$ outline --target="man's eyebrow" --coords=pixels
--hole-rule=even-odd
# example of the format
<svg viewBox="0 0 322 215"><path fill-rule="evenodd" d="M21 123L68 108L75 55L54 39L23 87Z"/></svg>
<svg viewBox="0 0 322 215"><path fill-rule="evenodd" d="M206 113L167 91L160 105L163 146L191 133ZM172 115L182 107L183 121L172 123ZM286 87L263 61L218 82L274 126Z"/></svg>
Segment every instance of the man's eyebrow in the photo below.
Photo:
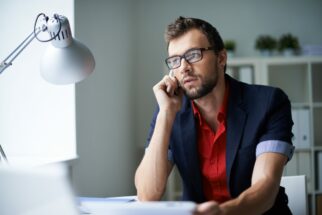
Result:
<svg viewBox="0 0 322 215"><path fill-rule="evenodd" d="M187 52L195 49L199 49L199 47L194 47L187 49L184 53L180 55L181 54L168 55L168 59L170 57L182 56L187 53Z"/></svg>

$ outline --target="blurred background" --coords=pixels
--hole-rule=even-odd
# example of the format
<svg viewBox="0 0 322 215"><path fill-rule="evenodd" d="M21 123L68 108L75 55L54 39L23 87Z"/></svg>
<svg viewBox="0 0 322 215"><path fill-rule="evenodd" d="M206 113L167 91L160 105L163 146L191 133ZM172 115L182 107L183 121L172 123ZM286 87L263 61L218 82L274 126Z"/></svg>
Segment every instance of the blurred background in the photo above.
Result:
<svg viewBox="0 0 322 215"><path fill-rule="evenodd" d="M90 0L58 0L54 2L39 0L20 1L16 0L1 0L1 8L0 61L32 31L34 19L39 12L45 12L49 15L57 13L67 16L72 26L73 35L89 47L94 55L96 62L95 72L86 80L73 86L64 87L52 86L40 79L36 68L45 45L35 41L17 60L15 64L0 76L0 115L1 119L0 130L1 142L9 157L27 154L31 160L35 158L35 151L44 157L57 156L76 158L71 164L71 173L72 181L79 195L84 196L104 196L135 195L134 172L142 157L151 118L156 104L151 87L167 72L164 62L167 52L163 37L165 27L179 16L193 17L205 19L216 27L224 40L234 40L236 44L235 57L252 57L260 55L255 48L255 41L258 36L268 34L277 38L286 33L296 35L301 46L322 44L322 0L275 0L269 1L247 0L241 1L227 0L223 1L211 0ZM51 124L52 120L56 123L49 128L44 129L44 124ZM11 118L6 117L13 107L14 113ZM19 125L12 122L19 119ZM12 140L8 135L18 137ZM35 107L43 107L35 112ZM56 144L60 146L60 150L56 150ZM71 111L64 112L64 107ZM38 92L45 92L41 96Z"/></svg>

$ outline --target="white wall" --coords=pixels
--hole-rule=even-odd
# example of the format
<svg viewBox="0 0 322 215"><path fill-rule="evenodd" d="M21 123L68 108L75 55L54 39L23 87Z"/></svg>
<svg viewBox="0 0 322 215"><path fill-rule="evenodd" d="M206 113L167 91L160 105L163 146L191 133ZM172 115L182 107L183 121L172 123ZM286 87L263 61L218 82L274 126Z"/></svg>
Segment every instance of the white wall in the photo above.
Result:
<svg viewBox="0 0 322 215"><path fill-rule="evenodd" d="M136 124L133 120L135 93L135 85L133 78L135 72L134 63L134 57L135 53L133 49L135 22L133 18L133 4L131 0L106 1L102 0L89 1L83 0L76 0L75 5L75 15L76 37L87 45L92 51L96 61L96 68L94 73L84 82L77 84L76 89L77 123L77 151L80 158L73 168L73 181L80 195L93 196L134 195L133 179L136 162L136 144L134 138L134 128Z"/></svg>
<svg viewBox="0 0 322 215"><path fill-rule="evenodd" d="M75 157L76 153L75 92L74 85L62 86L56 86L45 81L41 78L39 69L41 57L49 43L40 43L35 39L16 59L11 67L7 68L0 76L0 143L6 151L10 163L31 163L44 162L61 158ZM0 61L4 60L33 30L33 25L37 15L42 12L51 17L55 13L64 15L68 18L73 30L74 18L74 1L59 0L55 1L32 0L28 1L10 0L1 0L0 27L1 25L0 44Z"/></svg>

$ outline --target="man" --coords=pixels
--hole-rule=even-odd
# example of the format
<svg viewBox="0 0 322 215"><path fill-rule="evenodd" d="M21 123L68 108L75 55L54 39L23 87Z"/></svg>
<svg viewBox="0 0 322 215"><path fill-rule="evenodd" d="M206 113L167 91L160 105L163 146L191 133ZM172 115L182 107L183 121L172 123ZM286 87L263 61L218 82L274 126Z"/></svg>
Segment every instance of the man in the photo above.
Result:
<svg viewBox="0 0 322 215"><path fill-rule="evenodd" d="M167 179L174 165L179 169L183 184L183 194L182 199L199 203L195 214L291 214L287 204L287 197L283 188L279 186L284 166L291 157L294 149L291 142L292 132L291 106L287 96L279 89L266 86L250 85L239 82L225 74L227 58L222 39L216 29L208 23L199 19L179 17L175 22L169 25L165 34L169 56L165 61L170 70L170 74L165 76L153 89L158 105L152 121L145 154L136 172L135 181L138 198L143 201L160 200L165 190Z"/></svg>

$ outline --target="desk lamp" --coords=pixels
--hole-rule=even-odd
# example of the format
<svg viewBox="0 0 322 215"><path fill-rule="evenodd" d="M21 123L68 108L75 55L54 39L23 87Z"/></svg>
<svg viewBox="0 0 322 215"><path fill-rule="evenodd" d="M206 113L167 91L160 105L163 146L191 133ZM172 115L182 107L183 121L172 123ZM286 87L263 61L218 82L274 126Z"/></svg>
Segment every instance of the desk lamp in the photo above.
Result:
<svg viewBox="0 0 322 215"><path fill-rule="evenodd" d="M11 52L8 57L3 60L0 64L0 74L11 65L15 59L30 43L35 38L41 42L52 42L47 48L41 60L40 68L41 76L47 81L54 84L72 84L83 80L93 72L95 65L95 60L90 50L83 44L72 37L70 26L67 18L58 14L54 14L52 18L50 18L43 13L40 13L36 18L33 31L23 42L18 45L18 47ZM0 143L0 162L3 160L8 161ZM48 32L49 38L45 40L38 37L43 32Z"/></svg>

